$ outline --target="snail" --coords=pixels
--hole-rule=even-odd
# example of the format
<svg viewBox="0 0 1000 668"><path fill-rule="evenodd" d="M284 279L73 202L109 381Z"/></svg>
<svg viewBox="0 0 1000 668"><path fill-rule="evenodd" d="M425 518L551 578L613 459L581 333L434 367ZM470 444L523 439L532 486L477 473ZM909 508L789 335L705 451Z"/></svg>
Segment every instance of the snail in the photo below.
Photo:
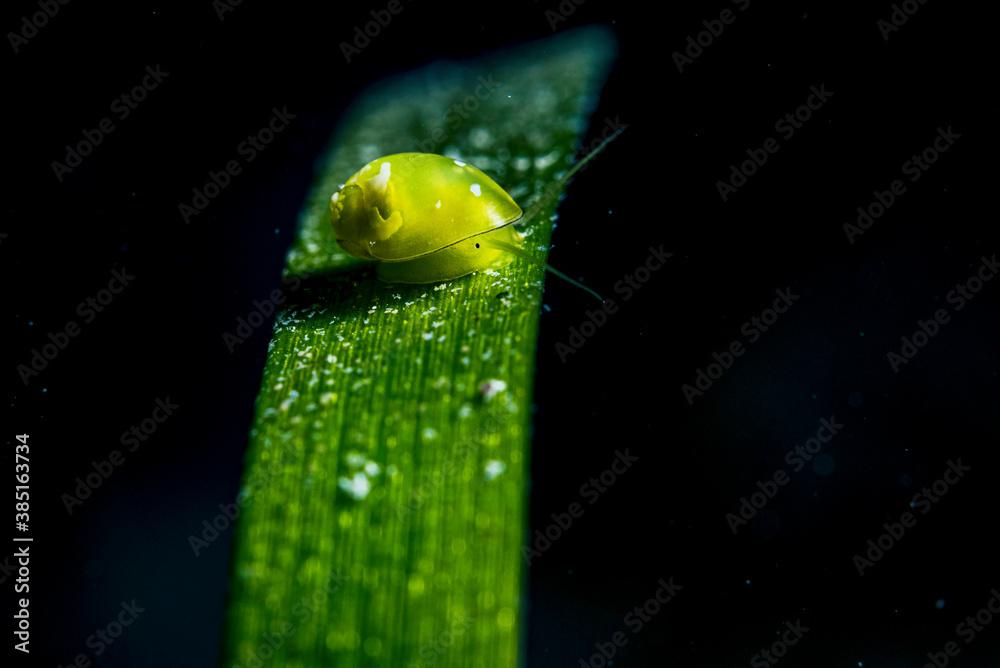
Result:
<svg viewBox="0 0 1000 668"><path fill-rule="evenodd" d="M372 160L350 177L330 199L332 223L337 242L349 255L377 262L376 272L379 279L392 283L432 283L450 280L478 271L503 267L518 257L534 262L534 258L522 248L522 238L513 224L529 222L540 207L536 204L527 216L509 194L489 176L476 167L461 160L431 153L396 153ZM619 134L620 130L604 140L571 168L548 192L559 193L570 178L592 159ZM601 299L600 295L546 264L549 271Z"/></svg>

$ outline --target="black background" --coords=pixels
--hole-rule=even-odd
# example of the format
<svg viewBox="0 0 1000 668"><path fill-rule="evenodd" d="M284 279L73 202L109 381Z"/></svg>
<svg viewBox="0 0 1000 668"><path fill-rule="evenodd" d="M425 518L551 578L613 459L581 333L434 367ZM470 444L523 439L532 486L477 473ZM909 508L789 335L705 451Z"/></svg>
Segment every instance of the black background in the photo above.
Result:
<svg viewBox="0 0 1000 668"><path fill-rule="evenodd" d="M992 80L980 73L986 18L957 4L931 0L885 41L876 25L893 11L891 3L752 3L681 73L670 56L729 4L721 0L661 9L585 0L556 30L597 23L614 29L621 53L593 120L618 117L631 128L574 183L562 205L551 262L606 293L661 243L674 257L565 364L555 350L593 305L565 284L548 283L538 353L531 499L533 532L579 497L579 487L626 448L640 460L529 568L528 665L579 665L670 575L685 589L617 655L614 666L737 666L774 641L785 622L800 620L810 630L781 662L790 666L917 666L955 636L955 624L984 606L1000 579L996 546L998 284L991 283L897 374L885 357L946 301L946 293L998 250L994 208L980 210L992 175L971 166L992 153L971 112L985 105ZM8 385L4 436L33 434L33 662L68 665L91 634L114 618L122 601L134 600L148 611L99 659L106 666L210 666L216 664L227 583L230 533L194 559L185 539L237 492L250 417L269 338L265 326L230 355L221 338L276 286L314 164L345 106L371 81L441 58L463 58L550 34L549 1L454 5L415 0L349 65L337 45L384 5L244 2L220 21L211 4L89 3L72 0L17 53L7 49L3 241ZM735 537L724 518L830 415L844 424L817 470L808 465ZM266 124L274 107L287 106L297 120L189 226L182 225L176 206L235 154L239 141ZM959 456L973 470L861 578L851 559ZM169 397L181 408L70 517L59 499L153 409L155 399ZM153 64L170 75L78 168L58 183L50 167ZM962 136L863 236L849 243L842 226L948 125ZM15 368L76 316L76 305L105 286L116 267L136 280L25 388ZM725 203L715 186L822 83L834 96ZM703 369L787 286L801 298L691 406L680 390ZM999 620L963 648L955 666L990 666L1000 660ZM18 29L34 2L8 7L4 30Z"/></svg>

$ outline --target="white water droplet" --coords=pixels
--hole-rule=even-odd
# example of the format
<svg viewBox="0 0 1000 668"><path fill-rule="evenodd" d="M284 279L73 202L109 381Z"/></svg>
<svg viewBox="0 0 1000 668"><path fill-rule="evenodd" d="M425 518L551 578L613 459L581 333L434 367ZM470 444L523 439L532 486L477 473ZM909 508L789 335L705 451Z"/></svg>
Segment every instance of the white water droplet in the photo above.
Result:
<svg viewBox="0 0 1000 668"><path fill-rule="evenodd" d="M341 477L338 481L338 487L353 499L360 500L365 499L371 490L371 485L369 480L365 473L358 472L351 478Z"/></svg>
<svg viewBox="0 0 1000 668"><path fill-rule="evenodd" d="M506 470L506 464L498 460L490 460L485 464L484 473L487 481L491 481L503 474Z"/></svg>
<svg viewBox="0 0 1000 668"><path fill-rule="evenodd" d="M507 388L507 384L505 381L498 379L490 379L481 384L479 390L483 397L488 400L491 399L499 393L505 391Z"/></svg>

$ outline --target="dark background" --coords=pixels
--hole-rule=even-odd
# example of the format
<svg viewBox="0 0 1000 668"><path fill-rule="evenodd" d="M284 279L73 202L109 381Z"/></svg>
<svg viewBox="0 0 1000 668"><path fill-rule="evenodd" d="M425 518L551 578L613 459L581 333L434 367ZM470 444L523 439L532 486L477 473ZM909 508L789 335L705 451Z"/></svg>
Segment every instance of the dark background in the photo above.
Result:
<svg viewBox="0 0 1000 668"><path fill-rule="evenodd" d="M567 285L549 282L539 344L531 499L533 532L579 498L579 487L626 448L641 459L529 568L528 664L577 666L671 575L685 589L617 655L614 666L745 666L789 621L811 629L781 662L790 666L918 666L955 636L955 624L983 607L1000 580L996 542L997 389L1000 280L993 281L896 374L886 360L980 263L999 250L994 207L982 207L992 175L972 166L994 156L971 112L985 105L992 82L982 71L986 19L959 5L931 0L886 41L875 24L893 11L891 3L766 3L756 0L681 74L670 56L730 4L721 0L661 9L585 0L557 30L602 23L617 32L621 54L593 119L620 116L631 128L573 184L563 205L551 263L607 293L660 243L675 256L565 364L554 350L593 305ZM345 106L371 81L441 58L464 58L553 33L546 15L558 2L464 3L455 7L415 0L348 66L337 46L382 3L244 2L220 21L211 4L89 3L72 0L16 54L6 46L4 237L0 243L6 312L5 443L18 432L32 433L33 662L66 665L133 598L146 612L99 660L105 666L210 666L216 663L226 591L231 531L194 559L185 538L235 494L270 328L263 327L230 355L221 338L276 286L312 168ZM181 223L176 206L235 154L239 143L285 104L297 120L188 227ZM724 517L784 463L784 453L809 437L832 414L845 428L735 537ZM853 245L841 226L900 174L902 162L931 144L939 126L951 126L962 138ZM958 456L973 470L861 578L851 560ZM158 397L174 400L180 409L69 517L59 497L119 444L120 434L150 415ZM170 75L62 184L49 166L157 63ZM134 282L25 388L15 368L75 316L76 305L105 286L116 267L135 275ZM821 83L835 95L725 204L714 186ZM691 406L680 390L740 333L786 286L801 299ZM988 666L1000 661L1000 619L964 648L955 666ZM4 30L17 30L38 5L21 1L5 9Z"/></svg>

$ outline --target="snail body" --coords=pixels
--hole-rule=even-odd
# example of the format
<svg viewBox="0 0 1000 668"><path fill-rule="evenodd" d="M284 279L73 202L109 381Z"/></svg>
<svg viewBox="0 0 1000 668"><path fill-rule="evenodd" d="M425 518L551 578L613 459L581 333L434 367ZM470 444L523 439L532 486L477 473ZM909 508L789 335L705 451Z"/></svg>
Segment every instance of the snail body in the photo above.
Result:
<svg viewBox="0 0 1000 668"><path fill-rule="evenodd" d="M331 219L337 242L352 256L377 262L377 275L381 280L397 283L432 283L454 279L476 271L502 267L518 257L531 261L538 261L523 249L522 237L512 225L525 217L522 209L505 190L481 170L461 160L435 154L410 152L387 155L371 161L350 177L330 198ZM548 191L560 193L570 179L622 132L622 127L603 140L564 174ZM603 301L599 294L546 264L548 271Z"/></svg>
<svg viewBox="0 0 1000 668"><path fill-rule="evenodd" d="M520 248L521 238L511 224L523 217L523 211L504 189L479 169L460 160L428 153L398 153L375 159L361 168L331 197L330 205L333 227L338 243L352 256L377 261L377 276L386 282L430 283L453 279L480 270L502 266L515 259L510 247Z"/></svg>

